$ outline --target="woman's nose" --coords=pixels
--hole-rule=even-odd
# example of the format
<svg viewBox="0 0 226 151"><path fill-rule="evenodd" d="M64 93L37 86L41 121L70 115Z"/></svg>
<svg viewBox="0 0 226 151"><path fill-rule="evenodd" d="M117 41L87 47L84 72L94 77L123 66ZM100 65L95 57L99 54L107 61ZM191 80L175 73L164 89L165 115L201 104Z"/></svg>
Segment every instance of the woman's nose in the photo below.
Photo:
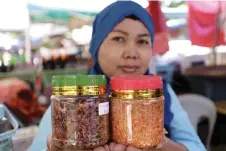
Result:
<svg viewBox="0 0 226 151"><path fill-rule="evenodd" d="M138 59L139 58L139 54L136 47L132 45L133 46L130 46L126 47L123 54L123 58L126 59Z"/></svg>

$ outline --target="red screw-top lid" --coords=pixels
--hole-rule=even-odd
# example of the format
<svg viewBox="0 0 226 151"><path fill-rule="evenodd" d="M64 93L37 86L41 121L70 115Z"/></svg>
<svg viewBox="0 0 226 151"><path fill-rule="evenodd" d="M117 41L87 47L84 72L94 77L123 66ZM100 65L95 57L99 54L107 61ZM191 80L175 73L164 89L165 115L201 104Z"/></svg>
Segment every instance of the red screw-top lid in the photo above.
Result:
<svg viewBox="0 0 226 151"><path fill-rule="evenodd" d="M118 75L120 76L115 76L111 77L111 81L110 86L111 90L139 90L156 89L162 89L163 85L162 78L159 76L141 75Z"/></svg>

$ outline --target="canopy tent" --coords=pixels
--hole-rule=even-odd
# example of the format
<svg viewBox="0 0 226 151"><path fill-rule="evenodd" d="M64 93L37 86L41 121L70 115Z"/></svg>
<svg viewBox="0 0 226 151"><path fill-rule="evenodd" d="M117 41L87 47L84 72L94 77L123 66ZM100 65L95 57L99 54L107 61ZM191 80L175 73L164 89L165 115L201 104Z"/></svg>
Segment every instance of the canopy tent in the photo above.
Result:
<svg viewBox="0 0 226 151"><path fill-rule="evenodd" d="M44 22L51 23L49 22L60 24L68 24L71 18L76 18L78 22L80 19L81 21L86 20L93 20L94 16L95 18L96 13L80 12L81 11L63 9L57 8L51 8L43 6L37 6L32 4L28 4L28 8L30 15L30 17L32 22Z"/></svg>
<svg viewBox="0 0 226 151"><path fill-rule="evenodd" d="M30 0L28 7L31 17L32 21L47 22L68 23L71 30L74 27L80 28L85 24L91 24L96 14L108 5L117 0L95 0L97 1L89 0L61 0L56 1L52 0ZM154 53L162 54L168 50L168 41L167 32L164 15L161 10L161 4L159 1L137 0L132 0L138 3L149 11L152 15L157 28L156 33L158 33L154 47ZM164 45L160 45L163 47L157 47L160 41L162 43L164 40ZM87 44L87 40L81 40L86 42ZM87 31L88 33L91 31Z"/></svg>
<svg viewBox="0 0 226 151"><path fill-rule="evenodd" d="M56 20L63 23L69 21L70 17L76 17L84 19L93 19L96 14L104 8L111 3L115 2L117 0L94 0L96 1L90 0L56 0L58 1L52 0L22 0L18 1L12 0L8 0L0 3L0 30L15 31L21 31L29 28L30 21L29 16L30 15L32 21L37 22L55 22ZM142 5L145 9L148 5L148 0L132 0Z"/></svg>
<svg viewBox="0 0 226 151"><path fill-rule="evenodd" d="M28 16L30 15L30 18L32 22L49 22L58 23L69 24L69 29L71 24L75 27L81 28L81 24L90 24L96 14L104 8L111 3L117 1L115 0L61 0L29 0L29 3L27 0L23 0L25 7L27 4L27 9L25 8L26 13L25 13L24 17L28 23L21 29L25 29L27 34L27 44L30 42L28 34L30 29L29 30L30 25ZM145 8L147 8L148 7L150 3L160 3L158 2L151 1L145 0L133 0L141 5ZM168 39L166 35L166 30L163 30L163 36L161 33L160 40L155 40L157 41L161 41L163 37L167 44ZM162 17L162 13L160 7L162 6L158 4L158 8L155 8L160 12L156 14L158 17L159 13ZM15 7L20 5L15 4L15 2L19 4L21 1L19 2L12 0L7 1L12 4L13 2ZM15 25L17 27L18 23L25 22L23 21L18 20L17 23L14 23L10 25ZM161 47L160 54L164 53L164 52L168 50L164 48L164 51ZM161 22L161 18L159 21L157 16L153 18L158 20L154 22ZM17 19L21 19L23 17L16 17ZM28 45L27 50L31 47ZM15 20L15 16L11 18L13 18L13 20ZM153 5L150 6L154 9ZM10 7L4 7L8 9ZM165 45L167 49L167 47L169 46ZM11 11L14 12L15 15L15 11ZM6 13L2 13L0 14L4 14Z"/></svg>
<svg viewBox="0 0 226 151"><path fill-rule="evenodd" d="M81 0L56 0L58 1L52 0L30 0L28 5L28 9L30 13L31 17L31 20L35 22L48 22L67 23L69 22L71 18L76 18L77 22L85 20L93 20L97 13L101 11L103 9L108 5L116 1L117 0ZM148 5L148 1L146 0L133 0L141 5L146 8Z"/></svg>
<svg viewBox="0 0 226 151"><path fill-rule="evenodd" d="M55 10L63 10L74 11L92 13L97 13L113 2L118 1L116 0L94 0L96 1L90 0L56 0L58 1L52 0L30 0L29 3L30 4L42 7L44 7ZM131 0L135 2L146 8L148 5L148 0Z"/></svg>

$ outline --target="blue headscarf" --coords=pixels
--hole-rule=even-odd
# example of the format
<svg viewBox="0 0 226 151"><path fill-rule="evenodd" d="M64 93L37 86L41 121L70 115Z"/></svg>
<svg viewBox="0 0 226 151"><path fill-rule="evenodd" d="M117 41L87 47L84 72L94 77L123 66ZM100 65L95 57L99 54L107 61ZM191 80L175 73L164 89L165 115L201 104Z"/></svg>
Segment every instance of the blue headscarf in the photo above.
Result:
<svg viewBox="0 0 226 151"><path fill-rule="evenodd" d="M94 62L94 65L90 72L92 74L103 74L103 73L98 63L98 52L99 48L103 41L116 25L122 21L125 17L132 15L134 15L142 21L146 26L151 36L152 44L154 41L154 29L153 22L151 17L145 9L144 9L138 4L134 2L130 1L118 1L113 3L100 12L96 17L93 26L93 30L92 37L90 45L90 53Z"/></svg>
<svg viewBox="0 0 226 151"><path fill-rule="evenodd" d="M118 1L113 3L100 12L96 17L93 26L93 30L92 37L90 45L90 53L94 62L94 64L90 71L90 74L104 74L101 68L100 67L98 60L98 51L100 46L104 40L117 24L121 22L125 17L133 15L137 17L147 28L148 29L151 36L151 40L153 44L154 42L154 26L152 18L149 14L143 7L136 3L131 1ZM172 120L173 116L172 112L170 110L171 101L170 96L167 90L167 86L166 82L163 82L164 84L165 109L164 121L165 127L169 133L169 128L168 130L169 125ZM146 75L150 75L149 71L147 69ZM108 85L109 83L109 78L107 77Z"/></svg>

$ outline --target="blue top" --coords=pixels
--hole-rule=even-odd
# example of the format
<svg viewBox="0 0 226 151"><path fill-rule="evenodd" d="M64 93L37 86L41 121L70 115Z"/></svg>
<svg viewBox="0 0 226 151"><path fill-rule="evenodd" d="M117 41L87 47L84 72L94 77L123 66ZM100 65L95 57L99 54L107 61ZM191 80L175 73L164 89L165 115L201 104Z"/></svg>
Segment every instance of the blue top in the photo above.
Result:
<svg viewBox="0 0 226 151"><path fill-rule="evenodd" d="M140 19L148 29L151 36L152 44L154 41L154 31L153 22L151 17L146 10L139 5L133 2L129 1L117 1L107 7L102 11L98 14L94 22L93 28L92 39L90 45L90 52L94 61L94 65L89 74L104 74L101 69L98 62L98 51L101 44L105 38L119 22L123 20L126 16L134 15ZM186 113L181 106L175 94L171 88L168 84L164 82L165 111L164 118L164 122L165 126L170 133L170 138L176 142L183 144L191 151L205 151L205 149L199 138L190 123L188 117ZM35 151L46 150L46 140L51 131L51 109L49 108L45 114L40 124L40 128L38 133L34 140L32 145L28 151ZM148 75L150 74L148 70L145 74ZM109 77L108 80L109 85Z"/></svg>

